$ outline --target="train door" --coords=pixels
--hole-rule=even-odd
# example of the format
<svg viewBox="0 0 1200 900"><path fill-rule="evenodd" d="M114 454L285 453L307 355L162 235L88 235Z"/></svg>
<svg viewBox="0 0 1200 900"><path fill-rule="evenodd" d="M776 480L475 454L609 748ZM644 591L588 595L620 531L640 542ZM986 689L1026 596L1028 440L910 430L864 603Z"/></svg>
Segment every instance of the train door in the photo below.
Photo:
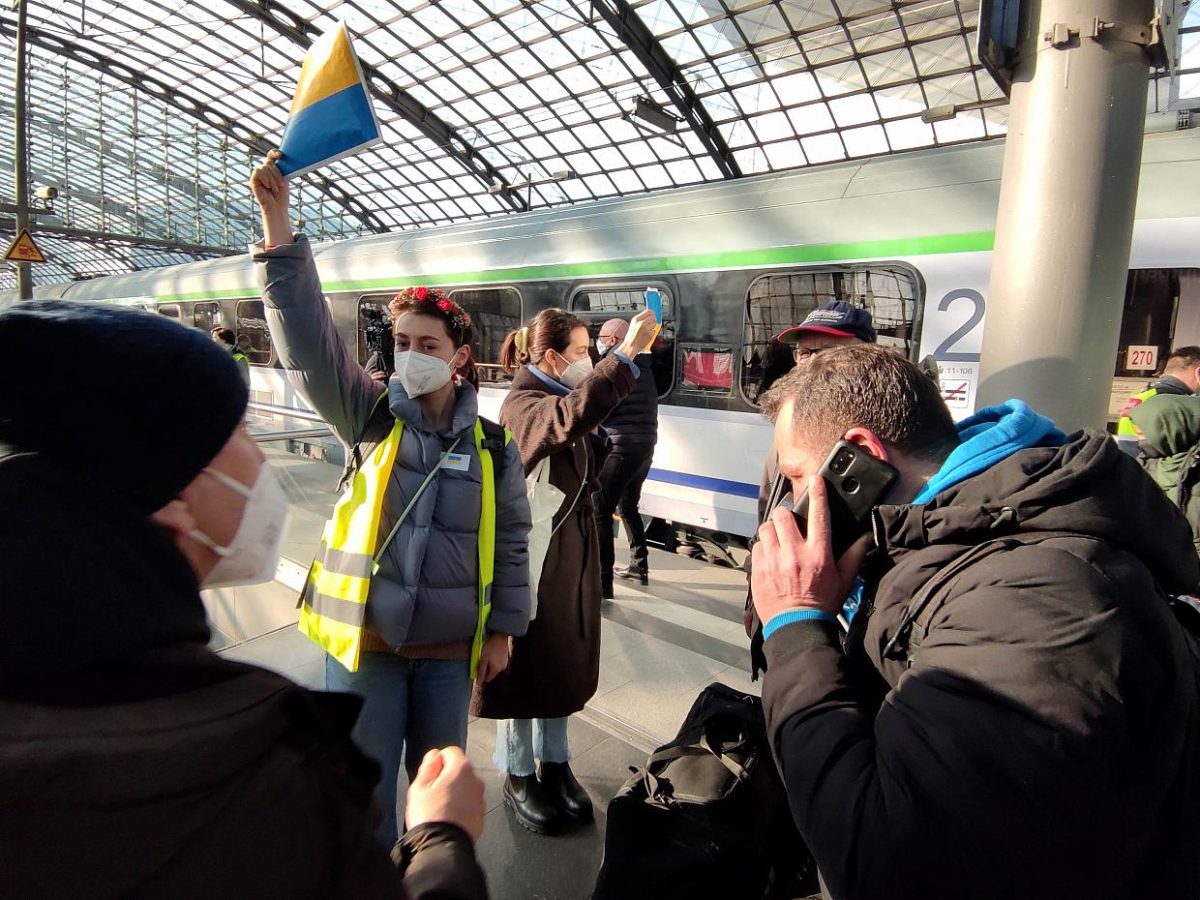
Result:
<svg viewBox="0 0 1200 900"><path fill-rule="evenodd" d="M1114 362L1114 377L1109 407L1109 428L1114 428L1121 409L1130 395L1143 390L1156 374L1161 372L1170 353L1179 348L1200 345L1200 269L1131 269L1127 281L1119 343Z"/></svg>

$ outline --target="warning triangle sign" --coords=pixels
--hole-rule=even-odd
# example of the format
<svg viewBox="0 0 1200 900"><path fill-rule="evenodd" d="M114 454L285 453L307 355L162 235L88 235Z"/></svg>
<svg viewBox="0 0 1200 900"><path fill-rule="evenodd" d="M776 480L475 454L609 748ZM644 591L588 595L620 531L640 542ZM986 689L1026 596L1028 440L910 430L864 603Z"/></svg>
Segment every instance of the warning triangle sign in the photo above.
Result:
<svg viewBox="0 0 1200 900"><path fill-rule="evenodd" d="M21 229L4 254L3 259L7 261L45 263L46 258L38 247L27 229Z"/></svg>

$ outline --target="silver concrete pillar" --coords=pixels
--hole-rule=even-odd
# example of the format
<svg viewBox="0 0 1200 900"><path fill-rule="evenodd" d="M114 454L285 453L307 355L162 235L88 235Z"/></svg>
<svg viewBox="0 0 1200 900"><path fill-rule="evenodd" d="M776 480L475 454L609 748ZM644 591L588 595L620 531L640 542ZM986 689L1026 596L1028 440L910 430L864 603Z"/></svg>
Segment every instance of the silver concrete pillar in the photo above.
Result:
<svg viewBox="0 0 1200 900"><path fill-rule="evenodd" d="M27 0L18 0L17 32L15 45L14 128L15 219L17 232L29 228L29 189L27 146L27 101L28 91L26 81L26 8ZM17 281L17 298L21 300L31 299L33 295L32 274L29 262L15 262Z"/></svg>
<svg viewBox="0 0 1200 900"><path fill-rule="evenodd" d="M1011 92L1010 117L981 360L979 407L1019 396L1069 431L1082 427L1102 428L1106 419L1127 274L1142 147L1149 68L1144 40L1153 14L1153 0L1033 0Z"/></svg>

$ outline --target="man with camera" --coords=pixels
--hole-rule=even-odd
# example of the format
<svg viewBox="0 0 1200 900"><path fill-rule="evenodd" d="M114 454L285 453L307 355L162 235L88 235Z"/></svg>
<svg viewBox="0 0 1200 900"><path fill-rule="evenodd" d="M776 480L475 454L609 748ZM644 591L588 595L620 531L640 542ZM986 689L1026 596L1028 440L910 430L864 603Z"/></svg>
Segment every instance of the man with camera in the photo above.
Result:
<svg viewBox="0 0 1200 900"><path fill-rule="evenodd" d="M1200 783L1194 772L1200 745L1200 715L1193 638L1180 624L1171 595L1193 592L1200 575L1187 524L1149 478L1105 435L1085 431L1068 436L1018 400L988 409L955 427L933 382L907 361L883 348L861 345L829 350L781 380L764 399L781 467L798 498L807 490L806 539L793 511L781 504L761 528L753 559L753 594L766 633L764 699L770 736L795 818L834 899L1195 897L1200 880ZM856 574L866 582L862 603L843 641L836 616ZM850 475L894 468L895 481L884 495L862 498L867 483ZM853 546L836 560L832 545Z"/></svg>

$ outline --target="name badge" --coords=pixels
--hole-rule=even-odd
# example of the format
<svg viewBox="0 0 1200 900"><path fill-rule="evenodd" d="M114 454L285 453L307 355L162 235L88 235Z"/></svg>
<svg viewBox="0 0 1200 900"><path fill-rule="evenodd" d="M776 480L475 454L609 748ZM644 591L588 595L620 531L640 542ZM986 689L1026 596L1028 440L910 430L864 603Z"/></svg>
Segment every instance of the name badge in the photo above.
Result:
<svg viewBox="0 0 1200 900"><path fill-rule="evenodd" d="M444 468L455 471L464 472L469 472L470 468L470 455L463 453L452 453L447 456Z"/></svg>

